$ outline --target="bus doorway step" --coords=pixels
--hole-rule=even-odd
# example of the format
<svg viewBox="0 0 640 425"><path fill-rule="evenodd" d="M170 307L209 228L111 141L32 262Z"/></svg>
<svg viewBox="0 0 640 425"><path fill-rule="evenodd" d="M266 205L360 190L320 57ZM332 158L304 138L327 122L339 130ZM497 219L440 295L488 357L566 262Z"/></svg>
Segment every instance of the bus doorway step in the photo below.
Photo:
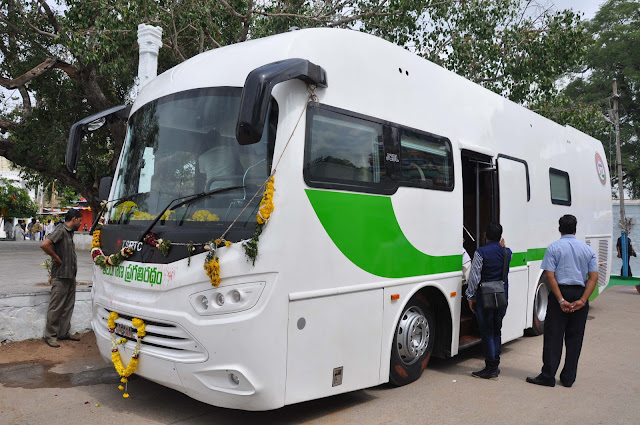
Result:
<svg viewBox="0 0 640 425"><path fill-rule="evenodd" d="M481 338L477 336L471 335L461 335L459 339L459 350L462 350L471 347L480 343L481 343Z"/></svg>

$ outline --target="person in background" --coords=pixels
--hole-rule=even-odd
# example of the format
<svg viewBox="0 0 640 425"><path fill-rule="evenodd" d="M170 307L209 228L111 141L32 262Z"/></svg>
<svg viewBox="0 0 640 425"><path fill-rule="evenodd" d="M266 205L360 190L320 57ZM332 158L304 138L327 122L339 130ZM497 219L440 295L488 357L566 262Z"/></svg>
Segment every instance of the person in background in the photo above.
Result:
<svg viewBox="0 0 640 425"><path fill-rule="evenodd" d="M631 243L631 239L627 236L627 260L629 265L628 270L628 276L632 278L632 273L630 264L630 260L631 256L638 257ZM617 241L616 247L617 249L617 257L622 259L622 248L621 235ZM624 275L623 274L623 267L621 267L620 276Z"/></svg>
<svg viewBox="0 0 640 425"><path fill-rule="evenodd" d="M31 232L34 236L30 239L38 241L41 240L41 233L43 229L43 227L40 221L36 220L35 224L31 227Z"/></svg>
<svg viewBox="0 0 640 425"><path fill-rule="evenodd" d="M45 226L45 237L46 237L52 233L55 229L55 225L53 220L51 219L50 218L47 222L47 223Z"/></svg>
<svg viewBox="0 0 640 425"><path fill-rule="evenodd" d="M26 224L26 231L25 233L32 241L33 239L31 235L31 231L34 225L35 225L36 219L34 218L32 218L30 222Z"/></svg>
<svg viewBox="0 0 640 425"><path fill-rule="evenodd" d="M25 232L23 227L23 223L22 220L18 220L16 224L13 229L13 234L16 241L24 241Z"/></svg>
<svg viewBox="0 0 640 425"><path fill-rule="evenodd" d="M46 318L45 343L51 347L56 348L60 347L57 340L68 340L79 341L79 338L70 335L70 325L75 303L77 264L77 260L73 238L74 232L80 228L82 220L81 213L75 209L70 209L65 216L65 223L57 228L40 245L41 249L52 258L51 278L52 286L50 300Z"/></svg>
<svg viewBox="0 0 640 425"><path fill-rule="evenodd" d="M481 282L504 281L505 294L508 298L508 268L505 274L505 261L507 269L512 256L511 250L501 245L503 227L497 223L488 223L485 232L486 245L477 249L472 262L466 293L470 310L476 315L482 339L483 353L485 357L485 367L481 370L472 372L473 377L485 379L497 379L500 372L499 368L501 349L501 333L502 321L506 313L506 308L492 310L483 308Z"/></svg>
<svg viewBox="0 0 640 425"><path fill-rule="evenodd" d="M463 246L462 261L463 283L467 281L468 280L471 267L472 260L465 248ZM463 245L465 241L463 237Z"/></svg>
<svg viewBox="0 0 640 425"><path fill-rule="evenodd" d="M598 278L598 264L596 255L592 248L576 238L577 218L572 215L563 215L559 221L560 239L550 244L545 252L541 266L548 283L550 291L544 328L543 353L543 365L541 373L535 377L527 377L526 381L533 384L554 387L556 383L555 376L561 361L564 341L565 349L565 363L560 375L560 381L566 387L571 387L576 379L578 362L581 350L589 308L588 300L595 288Z"/></svg>
<svg viewBox="0 0 640 425"><path fill-rule="evenodd" d="M9 218L5 217L4 220L4 230L6 234L6 238L11 239L13 238L13 218Z"/></svg>

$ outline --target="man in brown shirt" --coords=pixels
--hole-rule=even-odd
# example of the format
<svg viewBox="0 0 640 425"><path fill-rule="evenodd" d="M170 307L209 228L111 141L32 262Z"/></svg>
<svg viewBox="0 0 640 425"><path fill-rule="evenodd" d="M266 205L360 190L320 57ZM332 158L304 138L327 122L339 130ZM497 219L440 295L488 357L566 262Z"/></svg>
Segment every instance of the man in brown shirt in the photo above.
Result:
<svg viewBox="0 0 640 425"><path fill-rule="evenodd" d="M40 247L44 252L52 257L51 281L52 285L50 301L47 313L47 319L45 333L45 341L50 347L59 348L58 340L71 340L76 341L80 339L70 335L70 324L75 302L76 284L77 262L73 238L74 232L80 228L82 219L81 213L75 209L70 209L65 216L65 223L59 226L41 243Z"/></svg>

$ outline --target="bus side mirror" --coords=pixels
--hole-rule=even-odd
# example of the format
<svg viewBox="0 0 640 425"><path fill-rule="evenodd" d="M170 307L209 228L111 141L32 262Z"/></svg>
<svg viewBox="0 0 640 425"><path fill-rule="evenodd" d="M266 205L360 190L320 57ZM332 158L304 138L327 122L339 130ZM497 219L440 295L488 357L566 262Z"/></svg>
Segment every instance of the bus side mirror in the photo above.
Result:
<svg viewBox="0 0 640 425"><path fill-rule="evenodd" d="M307 60L298 58L293 58L267 64L257 68L250 72L245 81L241 97L240 109L236 129L236 137L239 144L247 145L255 143L261 139L271 95L274 86L282 82L294 79L299 79L310 85L322 88L328 87L326 71L321 67Z"/></svg>
<svg viewBox="0 0 640 425"><path fill-rule="evenodd" d="M131 109L131 105L119 105L85 118L75 123L71 128L69 136L65 160L67 168L70 172L75 174L77 170L77 166L81 142L86 134L96 130L104 125L126 120Z"/></svg>
<svg viewBox="0 0 640 425"><path fill-rule="evenodd" d="M99 189L99 197L100 201L104 201L108 199L113 180L113 178L111 177L104 177L100 180Z"/></svg>

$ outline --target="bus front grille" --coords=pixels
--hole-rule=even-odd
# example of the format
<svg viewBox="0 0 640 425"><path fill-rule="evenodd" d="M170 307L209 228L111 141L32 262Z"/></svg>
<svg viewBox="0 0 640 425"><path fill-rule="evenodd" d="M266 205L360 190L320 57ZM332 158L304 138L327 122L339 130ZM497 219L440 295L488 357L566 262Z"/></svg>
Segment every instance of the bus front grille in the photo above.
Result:
<svg viewBox="0 0 640 425"><path fill-rule="evenodd" d="M206 352L202 346L183 329L178 325L137 316L145 321L145 336L141 342L141 353L151 355L169 360L181 362L200 362L206 360L207 356ZM134 316L118 313L119 317L117 321L115 334L117 339L124 338L129 340L128 344L136 344L136 330L131 323ZM111 310L98 306L97 314L99 321L99 332L109 335L108 320Z"/></svg>

